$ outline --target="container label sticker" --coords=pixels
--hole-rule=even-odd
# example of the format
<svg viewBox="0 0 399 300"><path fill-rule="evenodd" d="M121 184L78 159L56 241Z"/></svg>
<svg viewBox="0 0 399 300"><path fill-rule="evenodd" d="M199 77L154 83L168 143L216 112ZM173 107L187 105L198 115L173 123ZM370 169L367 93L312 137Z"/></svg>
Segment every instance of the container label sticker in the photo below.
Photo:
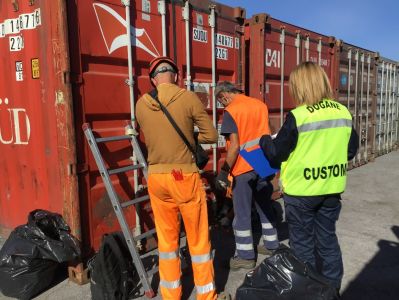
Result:
<svg viewBox="0 0 399 300"><path fill-rule="evenodd" d="M20 26L21 30L29 30L34 29L39 25L41 25L41 18L40 7L38 10L37 8L34 12L26 14L22 14L19 16Z"/></svg>
<svg viewBox="0 0 399 300"><path fill-rule="evenodd" d="M207 32L208 31L197 28L193 28L193 40L196 41L206 43L208 42L207 36Z"/></svg>
<svg viewBox="0 0 399 300"><path fill-rule="evenodd" d="M40 7L31 13L23 14L19 15L16 19L7 19L2 23L0 23L0 37L3 37L7 35L12 35L20 33L23 30L29 30L34 29L41 24L41 14Z"/></svg>
<svg viewBox="0 0 399 300"><path fill-rule="evenodd" d="M10 36L9 39L9 48L11 52L20 51L24 48L24 44L23 37L21 36Z"/></svg>
<svg viewBox="0 0 399 300"><path fill-rule="evenodd" d="M217 34L216 39L216 45L218 46L222 46L230 48L234 48L233 43L233 37L222 34Z"/></svg>
<svg viewBox="0 0 399 300"><path fill-rule="evenodd" d="M324 67L328 67L329 65L329 61L328 59L324 59L322 58L320 62L320 66ZM313 57L311 56L309 60L314 63L318 64L318 57Z"/></svg>
<svg viewBox="0 0 399 300"><path fill-rule="evenodd" d="M150 21L151 19L150 12L151 14L151 4L149 0L142 0L142 19L146 21Z"/></svg>
<svg viewBox="0 0 399 300"><path fill-rule="evenodd" d="M35 79L39 79L40 77L40 72L39 59L37 58L33 58L35 59L31 59L31 64L32 78Z"/></svg>
<svg viewBox="0 0 399 300"><path fill-rule="evenodd" d="M5 29L5 25L6 24L2 23L0 25L0 38L2 38L6 36Z"/></svg>
<svg viewBox="0 0 399 300"><path fill-rule="evenodd" d="M216 58L220 60L228 60L228 49L222 48L217 47L216 50Z"/></svg>
<svg viewBox="0 0 399 300"><path fill-rule="evenodd" d="M204 28L202 26L204 25L203 18L202 14L198 14L197 12L196 16L197 22L197 28L202 29Z"/></svg>
<svg viewBox="0 0 399 300"><path fill-rule="evenodd" d="M4 23L5 25L5 34L16 34L20 32L20 23L19 18L15 18L17 19L6 19Z"/></svg>
<svg viewBox="0 0 399 300"><path fill-rule="evenodd" d="M15 65L16 71L16 81L23 81L23 65L22 61L16 61Z"/></svg>
<svg viewBox="0 0 399 300"><path fill-rule="evenodd" d="M220 134L221 132L221 128L222 124L220 123L218 124L217 125L217 130L219 134L218 137L218 143L217 147L220 148L225 148L226 146L226 141L225 136L224 136Z"/></svg>

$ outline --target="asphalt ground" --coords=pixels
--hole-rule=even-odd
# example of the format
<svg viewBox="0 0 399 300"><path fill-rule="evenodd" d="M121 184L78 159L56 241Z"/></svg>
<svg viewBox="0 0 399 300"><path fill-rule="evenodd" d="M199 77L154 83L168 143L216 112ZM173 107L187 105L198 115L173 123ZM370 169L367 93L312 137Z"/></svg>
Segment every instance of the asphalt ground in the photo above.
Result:
<svg viewBox="0 0 399 300"><path fill-rule="evenodd" d="M341 291L342 299L387 300L399 299L399 152L395 151L383 156L379 157L375 161L349 171L347 188L342 197L343 208L337 226L337 231L343 254L344 266L344 275ZM244 279L246 271L229 272L228 261L234 252L234 238L230 229L217 228L212 231L212 242L215 252L215 279L218 290L224 290L233 295ZM49 289L34 299L40 300L49 299L91 299L90 288L89 284L78 286L61 275L56 283ZM195 299L194 285L191 271L186 271L183 276L183 299ZM283 218L278 226L280 241L288 245L286 224ZM131 299L145 299L141 290ZM156 275L151 283L157 290L159 279ZM276 209L283 209L281 198L275 204ZM258 265L264 258L260 255L257 260ZM4 296L0 295L0 299L12 299ZM0 236L0 246L5 241ZM162 299L159 295L155 299Z"/></svg>

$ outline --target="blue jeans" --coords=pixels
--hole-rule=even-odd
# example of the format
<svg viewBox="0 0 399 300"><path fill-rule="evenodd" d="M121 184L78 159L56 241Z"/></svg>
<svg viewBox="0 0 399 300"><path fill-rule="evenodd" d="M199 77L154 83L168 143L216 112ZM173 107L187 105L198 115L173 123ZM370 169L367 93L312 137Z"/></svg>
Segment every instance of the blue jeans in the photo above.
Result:
<svg viewBox="0 0 399 300"><path fill-rule="evenodd" d="M284 195L286 220L287 220L289 232L290 246L297 257L306 263L311 264L316 270L316 258L315 253L319 256L321 264L318 269L336 288L340 288L343 275L343 267L342 256L336 233L336 225L341 209L340 195L335 195L314 197L299 197Z"/></svg>

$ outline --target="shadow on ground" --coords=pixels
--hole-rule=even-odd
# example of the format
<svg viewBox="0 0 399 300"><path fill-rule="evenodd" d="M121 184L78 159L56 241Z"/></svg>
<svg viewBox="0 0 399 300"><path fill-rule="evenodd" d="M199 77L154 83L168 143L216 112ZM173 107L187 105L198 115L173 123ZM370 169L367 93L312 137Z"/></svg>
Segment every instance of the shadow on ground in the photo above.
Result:
<svg viewBox="0 0 399 300"><path fill-rule="evenodd" d="M399 299L399 243L386 240L380 240L378 243L379 251L362 270L356 278L350 282L348 286L342 293L342 299L346 300L357 299L367 300L370 299L386 300ZM399 226L392 226L392 230L399 240Z"/></svg>

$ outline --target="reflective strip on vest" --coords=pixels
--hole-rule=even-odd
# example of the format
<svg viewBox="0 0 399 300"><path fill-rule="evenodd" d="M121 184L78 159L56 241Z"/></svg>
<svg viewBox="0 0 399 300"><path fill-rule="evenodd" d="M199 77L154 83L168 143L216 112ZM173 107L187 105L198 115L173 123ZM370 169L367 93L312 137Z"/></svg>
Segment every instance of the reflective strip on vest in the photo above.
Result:
<svg viewBox="0 0 399 300"><path fill-rule="evenodd" d="M211 261L211 255L209 252L208 254L198 255L191 255L191 259L192 263L204 263L209 261L210 259Z"/></svg>
<svg viewBox="0 0 399 300"><path fill-rule="evenodd" d="M273 229L273 225L270 223L262 223L262 228L265 229Z"/></svg>
<svg viewBox="0 0 399 300"><path fill-rule="evenodd" d="M170 289L175 289L180 287L181 286L181 282L179 278L178 280L174 281L170 281L162 280L160 281L160 285L165 288Z"/></svg>
<svg viewBox="0 0 399 300"><path fill-rule="evenodd" d="M159 258L162 259L166 260L170 259L174 259L178 257L178 250L174 251L168 252L159 252Z"/></svg>
<svg viewBox="0 0 399 300"><path fill-rule="evenodd" d="M352 126L352 121L347 119L336 119L334 120L327 120L314 122L301 125L297 128L299 133L300 133L317 130L342 127L347 127L351 128Z"/></svg>
<svg viewBox="0 0 399 300"><path fill-rule="evenodd" d="M251 230L244 230L242 231L238 230L234 230L234 233L236 237L251 237L252 235L252 234Z"/></svg>
<svg viewBox="0 0 399 300"><path fill-rule="evenodd" d="M249 141L241 145L240 146L240 150L241 150L253 147L254 146L259 145L260 138L256 138L256 139Z"/></svg>
<svg viewBox="0 0 399 300"><path fill-rule="evenodd" d="M277 240L277 235L275 234L273 235L263 235L263 239L266 241L273 241Z"/></svg>
<svg viewBox="0 0 399 300"><path fill-rule="evenodd" d="M202 286L196 286L197 294L205 294L210 292L214 290L215 290L215 286L214 282L211 282L207 284Z"/></svg>
<svg viewBox="0 0 399 300"><path fill-rule="evenodd" d="M253 246L252 242L251 244L242 244L236 243L236 249L239 250L243 250L245 251L252 250L254 249Z"/></svg>

